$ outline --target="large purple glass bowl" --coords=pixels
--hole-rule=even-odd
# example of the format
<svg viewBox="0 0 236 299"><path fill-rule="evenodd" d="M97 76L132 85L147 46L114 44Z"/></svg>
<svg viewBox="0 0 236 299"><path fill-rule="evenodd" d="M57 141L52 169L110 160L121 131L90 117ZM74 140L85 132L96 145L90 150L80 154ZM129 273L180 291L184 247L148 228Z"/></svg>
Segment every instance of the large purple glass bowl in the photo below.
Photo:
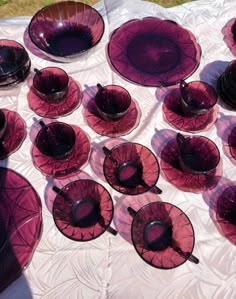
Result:
<svg viewBox="0 0 236 299"><path fill-rule="evenodd" d="M195 72L200 63L201 49L194 36L191 32L183 28L175 22L168 20L164 20L154 17L148 17L141 19L136 19L128 21L114 31L111 36L108 46L108 54L111 64L116 71L125 78L135 83L145 86L154 86L152 87L167 86L177 84L181 79L185 79Z"/></svg>
<svg viewBox="0 0 236 299"><path fill-rule="evenodd" d="M27 52L23 46L19 43L13 40L4 39L0 39L0 87L8 87L18 83L22 81L26 78L29 73L31 65L31 61Z"/></svg>
<svg viewBox="0 0 236 299"><path fill-rule="evenodd" d="M29 25L29 36L33 43L48 56L53 59L58 61L67 62L78 59L81 54L98 44L102 37L104 32L104 22L102 17L95 9L90 6L80 2L69 1L65 1L52 4L45 7L38 11L33 17Z"/></svg>

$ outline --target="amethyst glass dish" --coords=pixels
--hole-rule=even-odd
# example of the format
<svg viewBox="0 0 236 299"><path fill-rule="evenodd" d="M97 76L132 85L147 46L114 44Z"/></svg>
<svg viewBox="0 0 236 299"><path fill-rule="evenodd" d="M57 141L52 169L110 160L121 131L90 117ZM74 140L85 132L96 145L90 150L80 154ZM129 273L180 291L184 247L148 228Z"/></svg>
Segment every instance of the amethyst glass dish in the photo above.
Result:
<svg viewBox="0 0 236 299"><path fill-rule="evenodd" d="M212 110L204 114L195 116L190 115L190 116L186 115L183 112L181 105L181 97L179 89L173 89L164 99L163 105L162 107L165 121L167 121L170 125L176 129L183 131L195 133L209 130L215 123L217 119L219 109L217 104L214 106Z"/></svg>
<svg viewBox="0 0 236 299"><path fill-rule="evenodd" d="M72 125L76 135L76 140L75 145L73 149L69 155L64 159L56 159L43 155L34 144L32 147L31 154L34 165L41 173L47 177L51 177L59 179L64 179L73 176L79 172L80 172L81 168L86 164L88 160L90 155L91 147L89 138L85 132L80 128L76 126Z"/></svg>
<svg viewBox="0 0 236 299"><path fill-rule="evenodd" d="M61 189L55 188L53 189L58 193L53 203L53 218L56 225L60 232L65 236L75 241L90 241L100 236L107 230L109 230L111 221L112 221L114 209L112 199L108 191L100 184L91 180L83 179L85 180L80 180L74 181L68 184Z"/></svg>
<svg viewBox="0 0 236 299"><path fill-rule="evenodd" d="M0 261L1 265L0 278L0 292L4 290L7 286L20 276L25 267L29 264L40 239L42 226L42 210L41 201L37 193L28 181L20 175L12 170L0 167L0 174L1 178L0 189L0 196L1 200L0 211Z"/></svg>
<svg viewBox="0 0 236 299"><path fill-rule="evenodd" d="M61 116L65 116L70 114L81 105L83 94L81 87L72 77L69 77L68 93L67 94L62 102L58 103L50 103L45 101L41 98L40 98L36 92L33 87L31 87L27 96L30 109L34 111L37 115L44 117L51 118L57 118Z"/></svg>
<svg viewBox="0 0 236 299"><path fill-rule="evenodd" d="M70 1L63 1L46 6L37 12L33 17L29 25L29 36L33 43L47 55L55 60L65 62L69 62L73 60L79 59L81 54L98 44L102 37L104 32L104 22L102 16L95 9L90 6L80 2Z"/></svg>
<svg viewBox="0 0 236 299"><path fill-rule="evenodd" d="M226 44L232 53L232 54L236 56L236 18L232 18L226 23L222 30L223 36L224 36L224 40Z"/></svg>
<svg viewBox="0 0 236 299"><path fill-rule="evenodd" d="M125 78L135 83L145 86L165 86L177 84L181 79L185 79L191 75L199 66L201 54L201 49L194 36L191 32L183 28L175 22L168 20L164 20L154 17L149 17L142 19L135 19L127 22L113 32L108 45L108 54L111 64L116 71Z"/></svg>
<svg viewBox="0 0 236 299"><path fill-rule="evenodd" d="M3 114L4 113L6 120L6 126L4 134L1 139L0 142L0 160L4 160L5 159L18 150L21 146L26 137L27 133L26 128L26 124L25 122L17 112L8 110L9 109L2 109Z"/></svg>
<svg viewBox="0 0 236 299"><path fill-rule="evenodd" d="M210 173L206 175L207 174L193 174L184 172L180 166L179 159L179 152L177 143L175 138L173 138L164 146L161 152L160 159L161 157L160 164L161 172L164 178L173 185L180 190L187 192L199 193L207 190L216 186L222 175L222 165L220 162L217 167L217 168Z"/></svg>
<svg viewBox="0 0 236 299"><path fill-rule="evenodd" d="M154 154L146 147L140 144L136 143L129 142L125 142L117 145L110 150L103 146L103 150L106 156L105 157L103 165L103 169L104 175L108 183L116 190L124 194L135 195L143 193L155 188L161 192L161 190L155 186L159 177L160 170L158 161Z"/></svg>
<svg viewBox="0 0 236 299"><path fill-rule="evenodd" d="M12 85L16 84L22 81L26 78L29 73L31 65L31 61L27 52L23 46L19 43L13 40L4 39L0 39L0 87L8 87Z"/></svg>
<svg viewBox="0 0 236 299"><path fill-rule="evenodd" d="M128 210L133 219L131 229L132 242L137 252L141 258L151 266L161 269L171 269L181 265L188 260L189 260L197 264L199 261L196 257L192 255L195 240L193 227L189 219L184 212L172 204L163 202L153 202L144 206L137 212L129 207Z"/></svg>
<svg viewBox="0 0 236 299"><path fill-rule="evenodd" d="M133 131L138 125L141 117L141 111L138 105L139 104L132 99L128 110L121 118L117 119L110 120L106 120L98 113L96 105L93 98L88 103L86 107L83 111L84 116L88 125L97 133L104 136L113 137L117 137L126 135Z"/></svg>

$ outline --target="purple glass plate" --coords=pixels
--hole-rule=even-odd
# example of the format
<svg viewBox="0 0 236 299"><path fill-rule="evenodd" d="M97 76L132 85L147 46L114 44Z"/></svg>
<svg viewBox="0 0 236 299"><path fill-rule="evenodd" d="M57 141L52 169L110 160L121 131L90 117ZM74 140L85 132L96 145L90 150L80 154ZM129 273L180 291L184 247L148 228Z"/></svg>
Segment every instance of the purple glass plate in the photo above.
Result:
<svg viewBox="0 0 236 299"><path fill-rule="evenodd" d="M65 159L55 160L57 159L50 158L42 154L35 145L32 147L31 154L34 165L42 174L48 177L54 177L52 178L62 179L67 178L74 175L79 172L82 166L88 161L91 149L90 140L86 133L80 128L76 126L72 125L73 129L75 130L76 136L76 143L74 149Z"/></svg>
<svg viewBox="0 0 236 299"><path fill-rule="evenodd" d="M223 37L224 35L224 40L226 44L232 53L232 54L236 56L236 18L233 18L229 20L222 29Z"/></svg>
<svg viewBox="0 0 236 299"><path fill-rule="evenodd" d="M25 139L27 134L26 130L26 126L25 122L17 112L8 110L9 109L1 109L4 113L6 118L7 124L6 130L2 141L0 144L0 160L6 159L8 157L19 149Z"/></svg>
<svg viewBox="0 0 236 299"><path fill-rule="evenodd" d="M0 240L0 261L1 265L0 278L0 291L1 291L17 278L18 278L24 269L30 262L40 239L42 226L42 211L41 201L37 193L28 181L20 175L12 170L0 167L0 174L1 178L0 189L0 199L1 197L0 214L1 225L0 229L1 233Z"/></svg>
<svg viewBox="0 0 236 299"><path fill-rule="evenodd" d="M219 109L217 105L210 111L204 114L196 116L187 116L182 112L181 105L181 101L179 89L174 89L165 97L162 108L163 108L163 112L165 120L173 127L179 130L195 133L209 130L213 126L217 119Z"/></svg>
<svg viewBox="0 0 236 299"><path fill-rule="evenodd" d="M228 238L235 244L236 244L236 185L232 185L225 188L225 189L222 193L218 198L216 202L216 219L224 235Z"/></svg>
<svg viewBox="0 0 236 299"><path fill-rule="evenodd" d="M98 112L96 106L94 99L91 99L88 104L88 105L83 111L84 115L89 126L98 134L110 137L116 137L123 136L128 134L132 131L138 126L141 116L141 111L137 103L132 99L131 104L128 110L124 116L118 119L114 120L107 121L102 118Z"/></svg>
<svg viewBox="0 0 236 299"><path fill-rule="evenodd" d="M179 163L178 152L178 148L176 138L173 138L165 145L161 152L161 158L160 165L164 178L172 184L177 188L183 191L188 192L199 193L213 187L217 184L219 180L222 175L222 162L221 160L216 169L211 173L206 175L201 173L200 175L194 174L184 173L181 169Z"/></svg>
<svg viewBox="0 0 236 299"><path fill-rule="evenodd" d="M144 261L154 267L162 269L171 269L181 265L186 261L193 251L195 239L193 227L189 219L184 212L175 206L169 203L159 202L154 202L146 205L137 212L132 223L131 233L134 246L137 252ZM145 238L152 238L153 228L155 227L152 225L158 222L165 225L171 230L170 239L170 243L161 250L153 250L146 245ZM181 256L173 247L178 247L178 250L182 252ZM149 229L147 235L147 228ZM162 244L160 241L158 245Z"/></svg>
<svg viewBox="0 0 236 299"><path fill-rule="evenodd" d="M199 66L201 54L201 49L194 36L191 32L183 28L175 22L168 20L163 20L153 17L149 17L142 19L135 19L127 22L113 32L108 45L108 54L111 64L120 75L133 82L146 86L154 86L152 87L173 85L177 83L182 79L189 77Z"/></svg>
<svg viewBox="0 0 236 299"><path fill-rule="evenodd" d="M80 106L83 94L80 85L70 77L69 76L69 80L68 93L66 97L62 102L58 103L50 103L45 101L38 96L33 87L31 87L27 97L28 97L28 100L29 106L34 112L40 116L51 118L57 118L61 116L65 116L70 114L76 109Z"/></svg>
<svg viewBox="0 0 236 299"><path fill-rule="evenodd" d="M70 183L61 189L65 196L57 195L53 204L53 216L55 224L61 233L67 237L75 241L88 241L96 238L103 234L109 226L113 217L113 204L112 199L108 191L100 184L94 181L85 179L83 180L78 180ZM86 223L81 221L80 222L80 226L75 224L73 218L73 212L77 206L78 207L77 203L79 203L81 208L79 212L81 214L88 214L90 211L90 221L89 225L81 225ZM90 202L96 208L92 210L92 215L91 212L91 207L87 204ZM93 216L94 221L91 223L91 216ZM84 219L87 218L83 215Z"/></svg>

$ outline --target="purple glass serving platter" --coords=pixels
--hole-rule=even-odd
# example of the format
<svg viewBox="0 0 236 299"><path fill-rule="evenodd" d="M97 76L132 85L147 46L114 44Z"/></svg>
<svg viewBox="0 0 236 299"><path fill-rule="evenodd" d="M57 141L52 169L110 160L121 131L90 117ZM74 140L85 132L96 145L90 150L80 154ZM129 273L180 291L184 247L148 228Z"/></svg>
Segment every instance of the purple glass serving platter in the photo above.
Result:
<svg viewBox="0 0 236 299"><path fill-rule="evenodd" d="M201 115L193 116L186 116L183 112L181 106L181 102L179 89L173 89L164 99L163 106L162 106L164 118L170 125L176 129L184 131L189 132L195 133L209 130L215 123L217 119L219 109L216 104L213 109L206 113Z"/></svg>
<svg viewBox="0 0 236 299"><path fill-rule="evenodd" d="M8 110L9 109L2 109L3 112L6 118L7 125L6 128L4 135L1 141L0 142L0 160L1 160L5 159L18 150L21 146L27 135L25 122L17 112Z"/></svg>
<svg viewBox="0 0 236 299"><path fill-rule="evenodd" d="M30 38L35 45L37 47L50 57L58 61L67 62L78 59L81 54L98 44L102 37L104 32L104 22L102 17L97 10L90 6L81 2L69 1L61 1L63 2L54 3L43 8L34 15L29 25L29 34Z"/></svg>
<svg viewBox="0 0 236 299"><path fill-rule="evenodd" d="M75 241L90 241L100 236L108 229L113 217L113 204L112 199L108 191L100 184L91 180L84 179L71 182L61 189L59 193L56 197L53 203L53 216L55 224L61 233L67 237Z"/></svg>
<svg viewBox="0 0 236 299"><path fill-rule="evenodd" d="M42 226L42 210L41 201L37 193L28 181L20 175L12 170L0 167L1 182L0 185L0 196L1 200L0 211L0 261L1 265L0 278L0 292L4 289L12 282L19 277L24 269L30 262L40 239Z"/></svg>
<svg viewBox="0 0 236 299"><path fill-rule="evenodd" d="M191 32L183 28L175 22L168 20L164 20L154 17L148 17L141 19L136 19L126 22L112 33L108 46L108 54L111 65L121 76L135 83L146 86L151 86L155 87L173 85L177 83L182 79L186 79L196 70L199 65L201 56L201 49L194 36Z"/></svg>
<svg viewBox="0 0 236 299"><path fill-rule="evenodd" d="M189 258L193 250L195 240L193 227L189 219L184 212L175 206L169 203L159 202L154 202L146 205L139 210L134 217L131 229L131 234L134 247L141 258L151 266L162 269L171 269L181 265Z"/></svg>
<svg viewBox="0 0 236 299"><path fill-rule="evenodd" d="M179 159L179 152L176 140L176 138L173 138L164 146L161 152L161 158L160 162L161 172L164 178L172 184L177 188L183 191L188 192L199 193L204 191L217 185L219 180L222 175L222 163L221 159L220 162L215 170L208 174L192 174L183 172L180 166Z"/></svg>
<svg viewBox="0 0 236 299"><path fill-rule="evenodd" d="M236 18L233 18L229 20L222 29L223 37L224 35L224 40L226 44L232 53L232 54L236 56Z"/></svg>
<svg viewBox="0 0 236 299"><path fill-rule="evenodd" d="M82 99L83 95L81 87L72 77L69 77L69 81L68 92L65 98L62 102L58 103L50 103L45 101L41 98L38 95L35 91L33 87L31 87L29 92L27 96L30 109L34 111L37 115L44 117L53 118L57 118L61 116L65 116L70 114L74 111L80 106Z"/></svg>
<svg viewBox="0 0 236 299"><path fill-rule="evenodd" d="M88 135L80 128L74 125L72 125L76 135L76 140L75 145L71 153L64 159L55 159L42 154L35 145L32 146L31 153L32 158L34 165L41 173L47 177L51 177L61 179L67 178L73 176L80 171L81 167L82 167L86 164L88 160L90 155L91 147L90 141Z"/></svg>
<svg viewBox="0 0 236 299"><path fill-rule="evenodd" d="M84 116L88 125L97 133L104 136L113 137L117 137L126 135L130 133L138 126L141 116L141 111L137 103L133 99L129 108L125 115L118 119L111 120L107 120L103 119L97 110L96 105L92 98L87 105L87 106L83 111Z"/></svg>

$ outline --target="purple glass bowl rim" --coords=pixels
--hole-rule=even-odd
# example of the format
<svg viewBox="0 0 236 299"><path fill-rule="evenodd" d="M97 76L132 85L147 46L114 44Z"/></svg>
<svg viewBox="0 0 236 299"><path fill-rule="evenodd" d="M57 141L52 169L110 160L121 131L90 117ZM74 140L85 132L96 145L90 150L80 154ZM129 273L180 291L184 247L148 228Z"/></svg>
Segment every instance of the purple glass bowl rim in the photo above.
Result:
<svg viewBox="0 0 236 299"><path fill-rule="evenodd" d="M58 195L57 194L53 202L52 213L54 222L57 228L64 236L73 241L80 242L88 242L94 240L99 237L104 233L106 232L110 225L113 219L114 213L114 206L111 194L110 193L102 184L95 181L96 180L88 179L78 179L67 184L60 189L63 191L65 190L63 189L77 182L84 181L89 181L93 182L97 185L101 186L103 189L103 191L107 192L107 193L112 204L112 208L111 212L112 214L109 223L106 228L104 228L102 232L98 235L88 240L84 240L76 239L65 234L63 230L57 225L55 218L55 212L54 214L55 206L55 202ZM78 228L80 229L79 226Z"/></svg>
<svg viewBox="0 0 236 299"><path fill-rule="evenodd" d="M17 46L19 46L22 50L24 54L24 59L22 63L21 61L21 63L13 72L9 72L2 76L1 77L3 80L6 77L10 76L15 75L15 73L21 69L26 63L27 62L29 62L31 65L31 62L28 52L27 52L25 47L20 43L14 40L10 39L0 39L0 44L1 46L2 42L7 41L12 42ZM9 85L11 84L6 84ZM7 47L9 47L8 45Z"/></svg>
<svg viewBox="0 0 236 299"><path fill-rule="evenodd" d="M151 16L153 17L148 16L150 17L145 17L141 19L132 19L122 24L113 31L110 37L107 48L108 55L111 63L115 70L123 77L133 83L148 87L163 87L170 86L178 84L182 80L184 80L191 76L198 68L200 64L200 60L202 55L202 50L200 45L191 31L183 27L176 22L168 19L161 19L157 17ZM138 21L141 22L145 20L146 19L156 19L160 20L164 22L170 22L174 24L178 27L185 30L188 34L189 35L189 39L195 46L196 52L199 56L199 61L196 61L195 67L194 67L192 71L183 78L182 78L177 81L175 81L167 83L162 82L162 84L156 85L144 83L140 83L135 80L129 78L125 75L120 72L117 68L112 61L110 52L110 48L109 46L112 39L118 30L122 29L122 27L129 23Z"/></svg>
<svg viewBox="0 0 236 299"><path fill-rule="evenodd" d="M68 89L69 81L69 76L66 71L59 67L53 66L50 66L43 68L39 70L39 73L44 71L51 70L53 74L53 70L58 70L62 72L65 76L66 80L65 86L60 91L52 92L46 94L37 88L35 85L36 76L38 75L37 72L35 74L33 78L33 88L37 91L42 94L44 94L44 96L48 96L60 94L62 92L66 91L67 87Z"/></svg>
<svg viewBox="0 0 236 299"><path fill-rule="evenodd" d="M212 144L215 148L216 150L218 155L216 156L218 157L217 162L215 167L210 169L211 170L207 170L207 172L210 172L216 169L219 164L221 160L220 151L218 147L214 141L213 141L209 138L205 136L199 135L192 135L188 136L188 135L186 136L184 135L185 140L190 139L194 139L199 138L204 139L208 142ZM182 159L182 156L180 152L180 145L179 147L179 151L180 159ZM200 174L204 174L201 172L197 171L196 174L198 173ZM192 169L190 168L186 165L187 168ZM183 145L182 143L181 148Z"/></svg>
<svg viewBox="0 0 236 299"><path fill-rule="evenodd" d="M141 258L148 264L155 268L165 270L170 270L178 267L185 263L188 259L183 260L183 262L177 265L175 265L172 267L167 268L163 267L158 267L154 265L150 262L146 260L143 256L137 249L134 242L133 235L132 231L133 231L134 220L135 218L141 210L143 210L149 206L154 204L156 205L160 204L172 206L170 207L177 209L183 214L184 214L188 221L192 229L192 233L193 245L189 255L191 255L194 249L195 243L195 234L193 225L190 219L182 209L171 203L167 202L162 202L157 201L159 202L151 202L145 205L138 210L132 220L131 229L131 236L133 245L136 251ZM147 250L148 252L152 250ZM158 254L158 251L157 252Z"/></svg>
<svg viewBox="0 0 236 299"><path fill-rule="evenodd" d="M105 173L105 163L106 159L109 159L109 157L105 155L105 157L103 163L103 173L106 179L106 180L110 186L118 192L123 194L131 196L143 194L149 191L156 186L157 183L160 176L160 165L157 158L154 154L148 147L136 142L132 142L126 141L128 142L123 142L119 144L116 145L110 149L111 152L121 146L129 144L136 145L140 146L148 150L152 155L156 161L158 168L158 174L155 183L147 190L141 191L143 192L139 192L132 194L128 194L128 193L123 191L123 192L114 187L107 179ZM126 188L125 186L125 189L129 189L131 188Z"/></svg>
<svg viewBox="0 0 236 299"><path fill-rule="evenodd" d="M30 39L37 48L38 48L47 54L53 56L51 57L65 58L67 57L68 58L72 57L76 55L84 53L90 49L91 49L97 45L101 40L104 34L105 30L105 24L104 20L102 16L96 9L89 5L81 2L69 1L60 1L62 2L58 2L50 4L37 11L31 19L29 24L28 27L28 32ZM86 7L96 12L103 24L103 29L99 38L96 43L95 43L90 47L81 51L75 53L71 53L71 54L64 56L66 55L55 54L47 50L49 49L47 47L46 49L42 47L36 42L32 36L31 31L31 26L35 20L38 16L38 15L42 14L45 10L49 9L54 6L60 6L66 4L72 4L72 3L76 5L77 6L81 6Z"/></svg>

